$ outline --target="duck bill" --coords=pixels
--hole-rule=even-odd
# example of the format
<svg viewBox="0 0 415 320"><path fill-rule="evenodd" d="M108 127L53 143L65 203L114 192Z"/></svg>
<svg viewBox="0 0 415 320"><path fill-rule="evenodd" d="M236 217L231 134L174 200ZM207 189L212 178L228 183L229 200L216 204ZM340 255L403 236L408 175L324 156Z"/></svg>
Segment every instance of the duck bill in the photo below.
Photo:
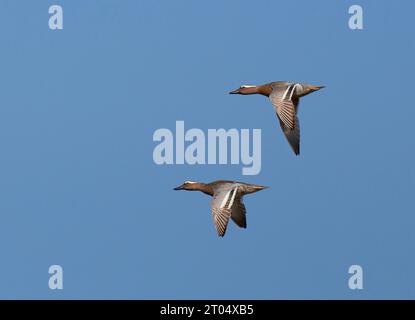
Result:
<svg viewBox="0 0 415 320"><path fill-rule="evenodd" d="M237 89L233 91L229 92L229 94L240 94L240 88Z"/></svg>
<svg viewBox="0 0 415 320"><path fill-rule="evenodd" d="M181 186L176 187L172 190L183 190L184 186L185 185L181 185Z"/></svg>

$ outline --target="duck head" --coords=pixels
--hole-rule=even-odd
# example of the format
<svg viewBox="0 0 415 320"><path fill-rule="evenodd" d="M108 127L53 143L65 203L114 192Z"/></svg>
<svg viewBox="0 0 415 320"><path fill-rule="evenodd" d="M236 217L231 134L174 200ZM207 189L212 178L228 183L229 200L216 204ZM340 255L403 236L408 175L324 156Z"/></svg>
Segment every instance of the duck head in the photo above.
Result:
<svg viewBox="0 0 415 320"><path fill-rule="evenodd" d="M214 192L211 186L208 184L198 182L190 181L185 181L183 184L173 189L175 190L179 190L196 191L200 191L211 196L212 196Z"/></svg>
<svg viewBox="0 0 415 320"><path fill-rule="evenodd" d="M228 93L231 94L240 94L245 95L258 93L258 86L252 85L242 85L237 89L230 92Z"/></svg>
<svg viewBox="0 0 415 320"><path fill-rule="evenodd" d="M237 89L230 92L228 93L231 94L239 94L244 95L259 94L267 96L272 92L272 87L270 82L269 84L259 85L243 85L241 86Z"/></svg>
<svg viewBox="0 0 415 320"><path fill-rule="evenodd" d="M196 182L192 181L185 181L183 184L173 189L176 190L200 190L201 183Z"/></svg>

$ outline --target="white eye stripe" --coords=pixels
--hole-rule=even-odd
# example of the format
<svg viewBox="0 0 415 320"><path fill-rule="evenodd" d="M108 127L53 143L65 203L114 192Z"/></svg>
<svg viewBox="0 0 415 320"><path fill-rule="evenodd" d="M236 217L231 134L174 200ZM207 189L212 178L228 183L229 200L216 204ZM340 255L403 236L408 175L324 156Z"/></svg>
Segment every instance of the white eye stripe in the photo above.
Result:
<svg viewBox="0 0 415 320"><path fill-rule="evenodd" d="M255 87L255 85L242 85L241 88L250 88Z"/></svg>

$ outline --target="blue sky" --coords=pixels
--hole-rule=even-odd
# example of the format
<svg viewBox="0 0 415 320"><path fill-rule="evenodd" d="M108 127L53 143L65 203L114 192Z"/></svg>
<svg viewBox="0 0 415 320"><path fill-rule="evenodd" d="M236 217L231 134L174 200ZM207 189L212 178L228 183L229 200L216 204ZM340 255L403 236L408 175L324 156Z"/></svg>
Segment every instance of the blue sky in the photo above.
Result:
<svg viewBox="0 0 415 320"><path fill-rule="evenodd" d="M415 47L413 18L415 4L409 1L207 1L22 1L0 1L1 66L0 81L0 237L2 261L0 267L0 298L75 299L335 299L415 298L415 218L414 201L415 173L413 81ZM262 128L262 172L256 176L242 176L239 165L159 166L152 161L154 131L160 128L174 129L176 120L184 120L186 128L251 128ZM241 230L231 223L224 239L217 238L210 216L209 197L198 193L175 192L171 189L185 180L212 181L218 179L231 179L271 186L267 190L245 197L249 229ZM285 80L327 85L325 89L301 99L300 115L302 130L301 156L295 157L281 133L270 103L262 96L231 96L226 93L242 84L257 84ZM64 7L64 30L48 30L48 7L54 3ZM364 30L355 31L348 29L348 7L360 3L364 11ZM360 264L364 271L364 290L351 290L347 287L349 265ZM48 268L57 263L64 269L64 290L50 290Z"/></svg>

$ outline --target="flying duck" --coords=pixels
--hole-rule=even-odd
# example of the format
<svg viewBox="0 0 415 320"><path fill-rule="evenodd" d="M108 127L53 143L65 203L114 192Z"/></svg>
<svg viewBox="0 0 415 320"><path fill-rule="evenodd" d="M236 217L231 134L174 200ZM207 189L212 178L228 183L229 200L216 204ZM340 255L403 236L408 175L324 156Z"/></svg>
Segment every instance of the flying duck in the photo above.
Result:
<svg viewBox="0 0 415 320"><path fill-rule="evenodd" d="M279 81L257 86L255 85L243 85L239 88L229 93L232 94L240 94L244 95L257 94L261 94L268 97L271 101L280 123L280 125L285 135L295 154L299 156L300 150L300 124L297 115L298 110L299 98L325 87L307 84L291 82Z"/></svg>
<svg viewBox="0 0 415 320"><path fill-rule="evenodd" d="M180 186L173 189L178 190L200 191L213 197L211 204L211 210L213 221L219 237L223 237L225 234L228 222L230 217L240 228L246 228L246 210L242 200L243 196L247 194L256 192L266 188L265 186L256 185L239 182L222 180L209 183L203 183L191 181L186 181Z"/></svg>

